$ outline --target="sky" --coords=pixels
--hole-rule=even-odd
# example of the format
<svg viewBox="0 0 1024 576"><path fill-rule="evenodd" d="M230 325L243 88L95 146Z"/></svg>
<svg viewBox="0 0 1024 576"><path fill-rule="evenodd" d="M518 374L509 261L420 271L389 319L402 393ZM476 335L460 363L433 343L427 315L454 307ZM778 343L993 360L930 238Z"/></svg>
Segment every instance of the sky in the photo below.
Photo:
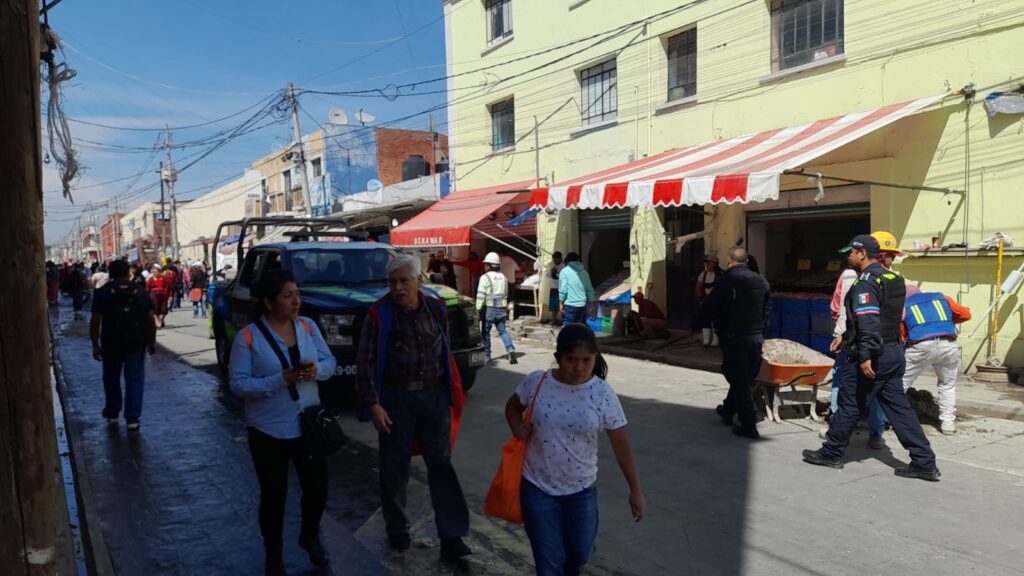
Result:
<svg viewBox="0 0 1024 576"><path fill-rule="evenodd" d="M64 108L83 170L72 189L74 204L62 196L60 181L53 163L44 164L45 237L47 244L56 243L77 227L76 218L94 218L98 225L113 208L112 197L131 198L121 211L159 198L158 162L166 159L166 151L151 151L162 139L162 126L170 125L172 142L192 145L172 151L179 169L209 149L208 141L218 133L236 128L260 108L259 102L292 81L298 89L346 92L382 88L391 97L397 93L387 86L429 81L445 76L444 25L441 0L309 0L302 2L272 2L268 0L63 0L49 15L50 26L64 42L64 61L78 74L63 85ZM180 199L196 198L237 176L253 161L291 141L292 127L287 115L277 115L254 125L264 127L237 137L179 174L176 190ZM326 121L331 107L342 108L351 119L359 109L374 115L379 124L444 105L444 93L416 94L444 90L444 81L403 90L397 98L301 94L299 122L305 134ZM398 123L394 127L426 130L430 124L426 112ZM433 112L433 122L444 127L444 108ZM48 94L44 84L42 96L45 111ZM137 130L109 129L93 123ZM223 120L205 126L189 127L219 119ZM224 119L254 105L249 111Z"/></svg>

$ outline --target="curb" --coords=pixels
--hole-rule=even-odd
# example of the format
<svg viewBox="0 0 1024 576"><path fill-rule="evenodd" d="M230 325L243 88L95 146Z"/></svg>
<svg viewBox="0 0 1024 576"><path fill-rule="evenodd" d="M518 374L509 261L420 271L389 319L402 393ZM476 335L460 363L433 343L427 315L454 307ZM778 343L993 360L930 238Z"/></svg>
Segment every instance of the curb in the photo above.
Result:
<svg viewBox="0 0 1024 576"><path fill-rule="evenodd" d="M98 515L92 504L92 489L87 464L76 452L75 447L83 440L75 427L68 424L65 415L65 429L78 500L80 527L85 549L87 566L90 574L97 576L115 576L116 573L100 528L101 523ZM53 371L62 408L67 416L67 389L62 367L57 340L51 337Z"/></svg>

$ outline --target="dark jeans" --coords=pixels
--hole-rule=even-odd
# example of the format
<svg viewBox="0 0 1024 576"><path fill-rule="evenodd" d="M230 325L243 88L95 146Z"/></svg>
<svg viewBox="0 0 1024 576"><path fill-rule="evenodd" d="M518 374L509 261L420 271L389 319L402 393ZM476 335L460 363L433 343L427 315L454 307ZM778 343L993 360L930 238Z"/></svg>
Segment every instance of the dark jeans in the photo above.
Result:
<svg viewBox="0 0 1024 576"><path fill-rule="evenodd" d="M521 485L521 505L524 528L530 540L537 576L576 576L591 556L598 531L598 504L596 484L577 493L561 496L549 495L524 478Z"/></svg>
<svg viewBox="0 0 1024 576"><path fill-rule="evenodd" d="M301 502L302 522L300 541L318 537L321 517L325 508L328 486L327 462L324 457L310 459L301 438L291 439L280 439L272 437L250 426L248 430L248 441L254 466L260 486L259 521L267 557L281 557L283 548L282 539L288 480L288 462L292 462L296 469L302 492Z"/></svg>
<svg viewBox="0 0 1024 576"><path fill-rule="evenodd" d="M70 293L72 298L73 310L75 312L81 312L83 308L83 304L85 300L85 296L83 291L73 291Z"/></svg>
<svg viewBox="0 0 1024 576"><path fill-rule="evenodd" d="M737 414L740 424L745 427L752 427L756 425L756 412L753 401L752 390L762 362L761 354L764 340L762 335L748 335L720 340L723 354L722 372L729 384L729 391L723 403L726 414Z"/></svg>
<svg viewBox="0 0 1024 576"><path fill-rule="evenodd" d="M585 323L586 321L587 306L575 306L565 305L562 325L565 326L576 323Z"/></svg>
<svg viewBox="0 0 1024 576"><path fill-rule="evenodd" d="M838 399L838 411L830 418L827 438L821 449L822 455L832 458L843 456L857 422L870 404L877 399L902 446L909 451L913 464L921 469L930 471L935 469L935 455L905 394L902 382L905 365L903 348L899 346L885 346L880 355L871 362L876 375L874 379L867 378L861 371L856 358L852 357L840 367L841 384ZM853 354L847 346L839 354L848 355Z"/></svg>
<svg viewBox="0 0 1024 576"><path fill-rule="evenodd" d="M450 432L450 405L448 391L441 387L412 391L405 391L384 387L380 403L393 421L389 434L381 433L379 439L380 482L382 509L388 536L398 536L408 534L410 524L405 511L406 495L413 444L418 440L427 469L428 481L438 535L442 540L467 536L469 524L469 511L457 475L451 463Z"/></svg>
<svg viewBox="0 0 1024 576"><path fill-rule="evenodd" d="M496 328L497 332L503 343L507 353L512 354L514 351L514 344L506 329L507 312L505 310L488 307L485 311L483 344L485 351L485 355L487 359L491 359L491 330L492 326Z"/></svg>
<svg viewBox="0 0 1024 576"><path fill-rule="evenodd" d="M146 352L144 348L127 351L120 350L105 345L102 349L102 367L105 398L105 407L102 414L109 418L117 418L123 406L126 420L136 420L140 418L143 404L145 356ZM121 378L123 372L124 378L124 393L122 399Z"/></svg>
<svg viewBox="0 0 1024 576"><path fill-rule="evenodd" d="M207 318L206 297L205 292L200 299L201 300L192 302L193 312L193 318L197 318L200 313L200 311L203 319Z"/></svg>

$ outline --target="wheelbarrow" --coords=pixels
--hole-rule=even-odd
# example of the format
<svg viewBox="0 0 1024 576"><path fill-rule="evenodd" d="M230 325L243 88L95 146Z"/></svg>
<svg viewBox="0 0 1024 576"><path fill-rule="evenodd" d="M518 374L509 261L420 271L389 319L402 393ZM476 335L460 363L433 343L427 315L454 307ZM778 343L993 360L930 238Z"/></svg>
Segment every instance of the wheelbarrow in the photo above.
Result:
<svg viewBox="0 0 1024 576"><path fill-rule="evenodd" d="M774 422L782 422L779 413L779 405L807 405L809 409L809 417L816 422L824 422L817 413L816 406L819 386L826 383L831 375L834 363L822 364L782 364L764 360L757 378L755 387L762 390L768 419ZM784 400L780 388L789 387L794 396L803 400L792 399ZM798 390L797 386L810 387L810 390Z"/></svg>

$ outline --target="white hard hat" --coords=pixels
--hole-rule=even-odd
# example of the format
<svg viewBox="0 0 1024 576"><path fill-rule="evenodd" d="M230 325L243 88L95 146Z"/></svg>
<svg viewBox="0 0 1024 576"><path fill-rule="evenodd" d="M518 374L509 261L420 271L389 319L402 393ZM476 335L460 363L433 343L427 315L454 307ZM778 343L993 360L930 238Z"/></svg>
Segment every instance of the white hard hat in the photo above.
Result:
<svg viewBox="0 0 1024 576"><path fill-rule="evenodd" d="M485 264L500 265L500 259L499 255L495 252L490 252L485 256L484 261Z"/></svg>

